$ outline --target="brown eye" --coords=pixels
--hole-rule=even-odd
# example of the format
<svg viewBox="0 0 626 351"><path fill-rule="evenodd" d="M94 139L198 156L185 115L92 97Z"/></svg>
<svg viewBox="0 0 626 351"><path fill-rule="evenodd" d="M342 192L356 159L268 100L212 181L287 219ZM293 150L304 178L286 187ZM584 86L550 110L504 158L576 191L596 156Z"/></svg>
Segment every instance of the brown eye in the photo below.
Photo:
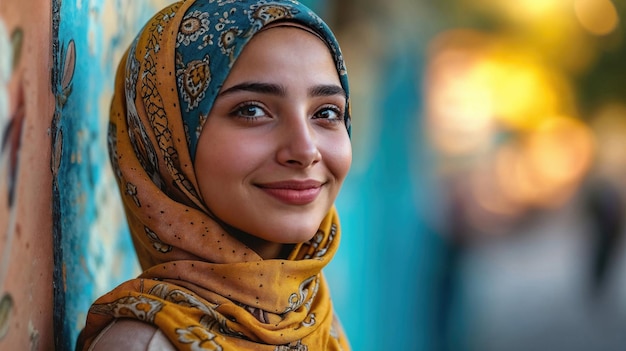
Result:
<svg viewBox="0 0 626 351"><path fill-rule="evenodd" d="M246 103L241 105L239 105L232 113L231 111L231 115L238 117L249 119L253 119L262 117L268 115L263 108L255 104L251 103Z"/></svg>
<svg viewBox="0 0 626 351"><path fill-rule="evenodd" d="M240 114L247 117L254 117L259 115L262 111L259 107L255 106L246 106L242 108L241 107Z"/></svg>
<svg viewBox="0 0 626 351"><path fill-rule="evenodd" d="M323 119L331 121L339 121L343 120L343 115L340 110L339 108L332 106L334 107L326 107L322 109L315 113L314 118L317 119Z"/></svg>

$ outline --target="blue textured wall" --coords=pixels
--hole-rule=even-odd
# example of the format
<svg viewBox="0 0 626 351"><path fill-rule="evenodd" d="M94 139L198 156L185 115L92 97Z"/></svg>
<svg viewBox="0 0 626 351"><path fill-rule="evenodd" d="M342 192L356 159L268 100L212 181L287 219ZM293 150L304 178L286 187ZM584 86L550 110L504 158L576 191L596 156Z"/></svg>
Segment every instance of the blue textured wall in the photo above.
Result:
<svg viewBox="0 0 626 351"><path fill-rule="evenodd" d="M55 333L57 349L73 350L76 337L83 326L87 309L93 300L121 282L138 274L138 268L120 204L118 192L109 165L105 139L109 105L116 65L133 36L150 15L167 2L145 1L97 0L87 1L76 0L72 1L54 1L53 6L53 68L52 86L56 99L56 109L52 125L53 141L53 197L55 228Z"/></svg>

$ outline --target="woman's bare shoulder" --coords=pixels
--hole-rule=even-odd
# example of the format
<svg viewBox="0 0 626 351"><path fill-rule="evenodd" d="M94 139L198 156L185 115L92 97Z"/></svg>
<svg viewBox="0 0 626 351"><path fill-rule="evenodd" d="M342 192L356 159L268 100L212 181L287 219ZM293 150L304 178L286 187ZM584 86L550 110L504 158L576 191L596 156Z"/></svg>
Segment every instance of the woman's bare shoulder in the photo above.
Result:
<svg viewBox="0 0 626 351"><path fill-rule="evenodd" d="M136 320L128 319L116 319L103 330L96 338L88 350L93 351L120 350L129 351L175 351L176 349L159 329L153 325Z"/></svg>

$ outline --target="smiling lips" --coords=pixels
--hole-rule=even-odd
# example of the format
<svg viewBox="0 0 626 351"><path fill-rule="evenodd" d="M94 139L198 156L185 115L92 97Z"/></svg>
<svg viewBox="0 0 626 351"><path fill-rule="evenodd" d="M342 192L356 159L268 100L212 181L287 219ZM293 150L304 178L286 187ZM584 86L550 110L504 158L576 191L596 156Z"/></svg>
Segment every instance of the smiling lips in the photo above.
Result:
<svg viewBox="0 0 626 351"><path fill-rule="evenodd" d="M305 181L284 181L271 183L257 184L257 186L267 194L286 204L295 205L305 205L314 201L321 191L323 183L313 180L307 180Z"/></svg>

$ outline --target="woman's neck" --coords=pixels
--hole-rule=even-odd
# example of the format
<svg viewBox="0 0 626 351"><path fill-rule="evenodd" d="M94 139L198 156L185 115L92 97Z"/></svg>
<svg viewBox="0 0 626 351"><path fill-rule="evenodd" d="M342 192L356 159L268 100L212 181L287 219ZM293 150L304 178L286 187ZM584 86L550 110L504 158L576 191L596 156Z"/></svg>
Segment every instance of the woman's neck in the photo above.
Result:
<svg viewBox="0 0 626 351"><path fill-rule="evenodd" d="M242 231L231 226L227 226L228 233L246 245L257 253L262 259L286 259L291 252L295 244L284 244L267 241Z"/></svg>

